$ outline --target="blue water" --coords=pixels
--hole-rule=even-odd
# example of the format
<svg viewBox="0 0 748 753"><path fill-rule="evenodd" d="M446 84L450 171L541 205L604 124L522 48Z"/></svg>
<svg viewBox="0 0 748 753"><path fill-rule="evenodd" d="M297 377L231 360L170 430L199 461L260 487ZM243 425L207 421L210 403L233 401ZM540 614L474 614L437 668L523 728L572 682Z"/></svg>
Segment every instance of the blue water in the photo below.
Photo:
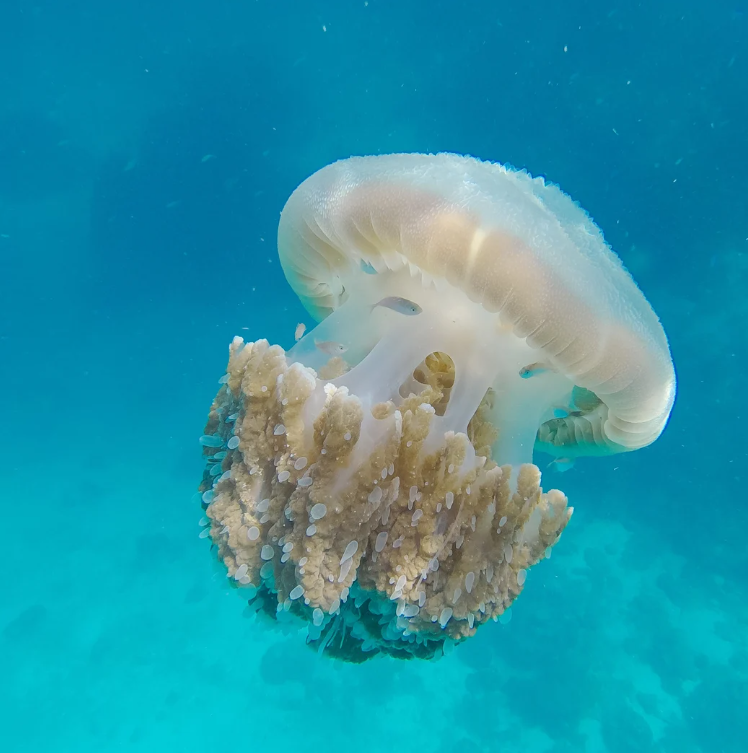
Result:
<svg viewBox="0 0 748 753"><path fill-rule="evenodd" d="M525 753L734 753L748 747L748 570L744 385L748 356L748 209L744 177L748 171L748 6L739 2L444 2L158 1L4 0L0 15L0 381L3 533L0 560L0 747L10 753L117 751L338 750L521 751ZM279 212L292 189L315 169L349 155L444 149L510 163L557 182L591 213L651 301L668 333L679 376L679 397L669 428L653 447L620 457L582 460L559 481L577 511L550 560L533 571L507 625L491 624L438 663L376 660L357 667L318 657L298 638L245 619L198 538L200 511L190 501L203 467L197 442L234 334L290 345L297 321L310 321L284 281L274 247Z"/></svg>

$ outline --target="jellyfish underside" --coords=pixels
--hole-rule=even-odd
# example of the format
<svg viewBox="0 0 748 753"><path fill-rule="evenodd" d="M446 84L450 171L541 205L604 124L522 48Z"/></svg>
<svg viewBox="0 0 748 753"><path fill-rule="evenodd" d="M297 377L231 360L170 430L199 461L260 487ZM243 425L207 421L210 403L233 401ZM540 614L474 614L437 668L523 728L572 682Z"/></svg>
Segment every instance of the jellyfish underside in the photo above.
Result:
<svg viewBox="0 0 748 753"><path fill-rule="evenodd" d="M226 374L212 406L202 442L207 463L200 488L207 526L201 536L210 536L233 587L249 602L248 615L261 614L292 628L296 617L306 626L308 645L320 652L358 663L381 653L400 658L431 658L471 635L481 624L504 615L523 588L527 570L545 557L558 540L571 515L565 495L556 490L542 492L538 468L528 463L516 469L489 461L487 444L497 435L487 422L495 401L483 399L464 433L431 429L433 421L447 421L457 381L452 358L442 351L429 352L395 394L381 390L382 380L363 375L356 389L376 384L363 398L321 376L333 365L339 373L341 364L322 363L319 376L297 359L304 343L293 354L262 340L249 344L235 337ZM375 351L376 346L343 376L352 380ZM363 409L382 396L391 398Z"/></svg>
<svg viewBox="0 0 748 753"><path fill-rule="evenodd" d="M449 432L466 434L469 422L490 390L492 394L489 419L499 435L491 450L494 462L515 467L531 462L538 429L544 423L553 421L555 408L572 404L573 382L549 367L526 379L521 374L528 366L544 361L544 354L513 334L512 328L502 324L500 314L489 312L451 284L427 278L419 270L396 258L387 265L380 259L360 262L377 273L363 274L356 268L341 278L344 302L286 353L290 363L297 362L323 372L330 357L318 344L332 342L341 345L346 372L326 382L345 389L360 400L364 409L364 424L357 450L361 457L369 453L392 413L384 412L386 418L375 418L372 409L385 403L397 408L410 393L418 390L417 368L430 356L440 354L453 369L446 404L432 422L424 451L434 450ZM422 309L418 314L407 314L378 302L396 297L411 301ZM317 399L309 402L309 411L319 409L325 393L318 388ZM474 463L475 456L470 445L464 464Z"/></svg>

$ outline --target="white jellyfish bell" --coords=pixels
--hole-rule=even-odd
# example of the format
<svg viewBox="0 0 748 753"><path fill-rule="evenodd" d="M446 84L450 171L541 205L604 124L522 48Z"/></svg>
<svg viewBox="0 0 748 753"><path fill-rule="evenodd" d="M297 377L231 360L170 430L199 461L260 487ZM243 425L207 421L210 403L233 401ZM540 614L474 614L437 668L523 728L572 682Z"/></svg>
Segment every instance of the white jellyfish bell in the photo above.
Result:
<svg viewBox="0 0 748 753"><path fill-rule="evenodd" d="M654 441L664 428L675 398L675 377L665 334L655 313L589 216L557 187L520 171L458 155L397 154L344 160L316 172L293 193L281 215L278 244L281 263L289 283L310 313L323 322L293 348L289 356L316 367L325 357L309 346L315 341L339 342L347 348L346 362L355 368L337 381L371 404L398 399L399 388L429 353L444 352L454 361L455 381L444 419L433 423L432 432L464 431L489 387L496 391L494 422L502 427L494 459L515 465L532 460L533 446L563 457L638 449ZM415 303L423 313L407 317L395 307L375 306L378 301L396 297ZM553 415L557 406L568 406L565 416Z"/></svg>

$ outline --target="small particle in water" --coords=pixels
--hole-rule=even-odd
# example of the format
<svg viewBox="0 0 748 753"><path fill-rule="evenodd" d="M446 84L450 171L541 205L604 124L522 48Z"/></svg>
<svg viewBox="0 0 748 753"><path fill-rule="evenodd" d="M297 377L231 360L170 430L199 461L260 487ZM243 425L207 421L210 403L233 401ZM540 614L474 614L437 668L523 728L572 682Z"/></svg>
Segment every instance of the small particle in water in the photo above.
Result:
<svg viewBox="0 0 748 753"><path fill-rule="evenodd" d="M237 448L239 445L239 441L240 443L239 437L235 436L234 436L229 439L229 440L227 444L228 448L232 450Z"/></svg>
<svg viewBox="0 0 748 753"><path fill-rule="evenodd" d="M342 355L347 351L347 347L341 343L333 341L319 341L315 340L314 343L316 348L321 352L332 357Z"/></svg>
<svg viewBox="0 0 748 753"><path fill-rule="evenodd" d="M397 296L389 296L382 299L371 307L372 310L378 307L387 308L400 314L407 316L414 316L422 313L422 308L416 303L408 299Z"/></svg>
<svg viewBox="0 0 748 753"><path fill-rule="evenodd" d="M290 477L290 472L286 470L284 470L279 473L277 478L280 483L286 482Z"/></svg>
<svg viewBox="0 0 748 753"><path fill-rule="evenodd" d="M259 528L255 526L251 526L247 532L247 536L250 541L253 541L259 538L260 532Z"/></svg>
<svg viewBox="0 0 748 753"><path fill-rule="evenodd" d="M298 585L292 589L289 595L290 600L295 600L299 598L304 594L304 590L303 586Z"/></svg>
<svg viewBox="0 0 748 753"><path fill-rule="evenodd" d="M306 330L306 325L303 323L298 323L295 330L294 337L297 342L302 338Z"/></svg>
<svg viewBox="0 0 748 753"><path fill-rule="evenodd" d="M517 582L520 587L525 583L527 575L527 571L524 569L520 569L517 573Z"/></svg>
<svg viewBox="0 0 748 753"><path fill-rule="evenodd" d="M274 552L272 546L266 544L262 548L260 553L261 559L268 561L268 560L272 560Z"/></svg>
<svg viewBox="0 0 748 753"><path fill-rule="evenodd" d="M313 479L309 476L305 476L301 478L300 478L297 483L299 487L307 487L312 485L313 481Z"/></svg>
<svg viewBox="0 0 748 753"><path fill-rule="evenodd" d="M277 424L274 428L274 435L277 436L285 434L286 429L284 425L282 424Z"/></svg>
<svg viewBox="0 0 748 753"><path fill-rule="evenodd" d="M317 503L311 508L310 512L310 516L313 520L317 520L321 519L326 515L327 509L326 505L322 503Z"/></svg>
<svg viewBox="0 0 748 753"><path fill-rule="evenodd" d="M221 437L217 435L203 435L199 438L199 442L202 446L209 447L220 447L223 445L223 441Z"/></svg>
<svg viewBox="0 0 748 753"><path fill-rule="evenodd" d="M294 468L297 470L302 470L307 464L307 458L305 457L298 457L294 463Z"/></svg>

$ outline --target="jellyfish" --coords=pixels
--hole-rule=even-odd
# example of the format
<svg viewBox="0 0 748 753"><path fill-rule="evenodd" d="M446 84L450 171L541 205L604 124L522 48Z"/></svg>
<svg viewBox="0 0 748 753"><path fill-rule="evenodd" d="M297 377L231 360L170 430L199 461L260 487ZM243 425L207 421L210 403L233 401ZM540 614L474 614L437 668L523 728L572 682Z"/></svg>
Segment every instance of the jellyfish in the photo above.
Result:
<svg viewBox="0 0 748 753"><path fill-rule="evenodd" d="M277 240L280 261L288 283L317 324L287 350L263 340L231 342L228 364L201 440L206 463L200 490L205 515L202 536L211 540L231 585L248 603L247 609L282 624L304 626L307 643L321 653L358 663L381 653L400 658L435 658L491 620L505 622L534 565L550 555L573 512L562 490L544 490L533 452L544 452L561 461L635 450L651 444L664 430L675 399L676 383L667 340L656 314L588 215L557 187L523 171L458 155L397 154L346 159L318 170L294 191L281 213Z"/></svg>

